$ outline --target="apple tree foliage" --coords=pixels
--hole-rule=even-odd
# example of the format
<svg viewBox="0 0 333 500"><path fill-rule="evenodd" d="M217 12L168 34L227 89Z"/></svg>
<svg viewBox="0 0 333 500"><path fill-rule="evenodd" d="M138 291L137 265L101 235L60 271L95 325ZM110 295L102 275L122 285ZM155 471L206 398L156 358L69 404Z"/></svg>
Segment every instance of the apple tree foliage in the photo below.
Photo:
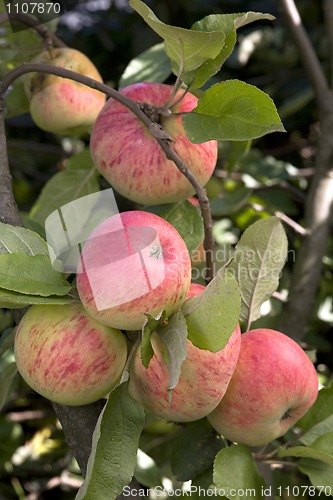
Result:
<svg viewBox="0 0 333 500"><path fill-rule="evenodd" d="M119 87L139 81L184 81L199 98L197 107L182 118L188 138L195 144L216 138L224 161L224 184L217 174L207 186L214 221L215 255L215 276L200 296L191 298L166 324L163 310L158 318L148 317L142 332L142 361L147 367L153 354L150 338L153 331L158 332L169 354L170 397L179 377L182 362L186 355L185 340L187 336L197 347L215 352L223 348L238 322L246 329L257 326L275 327L277 322L290 273L287 232L303 230L283 212L296 215L295 204L273 193L271 199L263 187L288 184L296 174L296 167L259 152L252 141L274 132L285 132L272 97L255 86L236 78L223 78L225 63L241 46L242 38L237 42L238 30L257 21L275 21L271 14L252 12L208 15L187 28L165 24L142 0L130 0L129 5L162 40L129 61L119 80ZM146 417L141 406L128 395L125 373L122 383L112 391L99 417L92 439L92 449L85 478L75 498L88 500L111 499L118 497L134 476L141 488L169 487L186 489L185 482L192 481L192 487L215 490L215 496L226 498L241 498L241 491L255 489L257 499L264 498L263 490L271 486L315 486L318 497L322 487L333 496L333 390L326 378L315 404L288 434L262 450L254 450L244 445L228 443L215 433L205 419L183 425L179 425ZM0 421L0 471L28 480L23 469L51 452L59 475L65 465L80 478L79 471L61 451L61 433L45 419L44 427L29 438L29 450L24 443L23 428L8 417L5 411L17 399L19 406L25 404L27 389L17 375L12 349L15 330L7 310L21 309L33 304L66 304L78 300L73 279L54 270L50 261L44 231L45 219L64 204L107 187L91 161L88 142L78 141L76 152L72 149L64 167L55 172L43 185L38 196L22 214L24 229L0 222L0 325L3 331L0 342L0 405L3 411ZM185 200L174 205L143 207L163 217L177 228L192 255L203 239L203 224L199 211ZM5 32L1 37L0 77L30 59L43 49L42 40L30 29L17 33ZM6 119L13 118L29 110L21 81L17 80L6 96ZM4 487L3 493L10 498L21 489L17 478L11 486ZM194 267L198 272L194 279L203 284L204 264ZM71 489L73 499L80 480ZM52 22L48 28L54 31L57 22ZM286 498L280 491L276 497ZM28 459L19 455L28 453Z"/></svg>

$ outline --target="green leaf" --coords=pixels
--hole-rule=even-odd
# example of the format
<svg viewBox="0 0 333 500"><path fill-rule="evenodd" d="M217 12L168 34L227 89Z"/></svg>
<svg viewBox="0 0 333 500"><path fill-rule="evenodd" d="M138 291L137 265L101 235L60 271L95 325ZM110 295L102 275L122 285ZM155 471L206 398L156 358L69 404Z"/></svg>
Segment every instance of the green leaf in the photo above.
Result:
<svg viewBox="0 0 333 500"><path fill-rule="evenodd" d="M161 469L151 457L145 453L140 449L138 449L137 459L137 463L135 469L134 476L139 483L149 488L153 488L157 486L162 486L163 473Z"/></svg>
<svg viewBox="0 0 333 500"><path fill-rule="evenodd" d="M0 341L0 358L1 358L7 350L11 348L14 343L16 329L12 328L8 328L1 334Z"/></svg>
<svg viewBox="0 0 333 500"><path fill-rule="evenodd" d="M202 65L206 60L216 57L223 48L225 36L223 32L202 32L171 26L160 21L149 7L140 0L130 0L129 4L145 21L156 33L164 39L165 45L165 51L171 60L174 73L178 75L180 70L187 71L191 71L196 69Z"/></svg>
<svg viewBox="0 0 333 500"><path fill-rule="evenodd" d="M39 255L48 255L48 249L47 244L38 234L31 230L6 224L0 222L0 255L15 253L21 253L30 256Z"/></svg>
<svg viewBox="0 0 333 500"><path fill-rule="evenodd" d="M266 486L263 479L260 474L254 460L250 449L244 445L233 445L223 449L217 454L214 464L213 480L214 486L223 491L223 494L230 500L244 500L244 490L247 490L247 495L258 500L264 498L262 491Z"/></svg>
<svg viewBox="0 0 333 500"><path fill-rule="evenodd" d="M215 494L212 486L213 480L213 465L206 470L202 473L197 476L192 482L191 496L192 500L201 500L205 496L211 498L217 498L221 499L221 498L225 499L226 497L221 495ZM202 493L205 489L205 494L203 495Z"/></svg>
<svg viewBox="0 0 333 500"><path fill-rule="evenodd" d="M186 357L187 351L186 341L187 339L187 328L185 318L180 310L169 318L167 325L158 329L157 334L162 341L166 349L168 361L169 379L168 391L174 389L178 382L180 376L182 364Z"/></svg>
<svg viewBox="0 0 333 500"><path fill-rule="evenodd" d="M234 275L237 279L241 294L242 301L241 310L241 319L248 323L247 329L249 329L251 322L259 318L261 305L267 300L278 287L280 274L286 262L288 247L287 237L284 229L280 221L277 217L269 217L260 220L249 226L245 231L236 246L233 260L228 268Z"/></svg>
<svg viewBox="0 0 333 500"><path fill-rule="evenodd" d="M7 414L6 416L0 417L0 463L3 464L6 462L11 460L12 456L17 449L23 442L24 438L21 425L20 424L9 421Z"/></svg>
<svg viewBox="0 0 333 500"><path fill-rule="evenodd" d="M206 419L202 419L189 424L179 432L173 444L171 459L171 465L173 473L178 481L186 481L194 479L197 475L205 471L213 463L216 453L224 446L220 436L213 430Z"/></svg>
<svg viewBox="0 0 333 500"><path fill-rule="evenodd" d="M333 466L333 432L331 432L323 435L318 438L309 446L299 446L287 448L280 448L278 453L280 457L289 457L287 456L297 457L310 458L322 461L332 466Z"/></svg>
<svg viewBox="0 0 333 500"><path fill-rule="evenodd" d="M77 495L75 500L97 500L114 499L121 494L123 489L130 481L134 473L139 440L144 424L144 412L141 406L128 394L127 383L119 386L112 391L104 408L99 418L93 435L92 450L88 463L86 478Z"/></svg>
<svg viewBox="0 0 333 500"><path fill-rule="evenodd" d="M208 32L222 32L225 36L225 43L220 53L214 58L209 59L199 68L194 72L189 72L184 75L183 79L186 83L191 84L191 88L199 88L203 86L209 78L217 73L221 68L225 61L233 51L236 41L236 32L238 28L255 21L264 19L273 20L273 15L256 12L246 12L248 13L224 14L216 14L210 15L195 23L192 27L193 30Z"/></svg>
<svg viewBox="0 0 333 500"><path fill-rule="evenodd" d="M6 111L5 111L7 119L21 114L29 112L29 102L25 94L23 81L18 80L13 86L6 96L5 101Z"/></svg>
<svg viewBox="0 0 333 500"><path fill-rule="evenodd" d="M325 497L332 495L333 489L333 467L324 462L312 459L305 458L296 463L298 467L302 473L308 476L311 482L317 489L323 493L328 490L328 496L325 492Z"/></svg>
<svg viewBox="0 0 333 500"><path fill-rule="evenodd" d="M333 382L329 387L323 388L319 391L317 399L313 406L308 411L297 423L297 427L301 429L303 434L299 439L303 444L308 445L312 444L318 437L329 432L333 432Z"/></svg>
<svg viewBox="0 0 333 500"><path fill-rule="evenodd" d="M166 319L166 312L162 310L162 313L155 318L149 314L146 314L146 320L142 330L141 355L141 359L144 367L148 368L151 359L152 359L154 352L152 347L150 338L152 334L156 331L157 327L162 325Z"/></svg>
<svg viewBox="0 0 333 500"><path fill-rule="evenodd" d="M182 237L189 251L190 255L195 251L204 238L204 229L202 217L198 208L186 200L172 205L165 211L160 213L160 216L172 224Z"/></svg>
<svg viewBox="0 0 333 500"><path fill-rule="evenodd" d="M221 350L225 345L238 324L240 307L240 295L236 280L229 272L222 268L200 295L189 299L183 304L182 311L185 316L188 329L188 337L195 346L214 352Z"/></svg>
<svg viewBox="0 0 333 500"><path fill-rule="evenodd" d="M23 308L30 305L37 304L59 305L63 305L73 303L75 300L68 295L60 296L51 296L45 297L18 293L10 290L0 289L0 308L16 309Z"/></svg>
<svg viewBox="0 0 333 500"><path fill-rule="evenodd" d="M28 29L14 33L9 26L4 25L5 27L5 31L0 33L1 58L0 59L0 78L2 77L15 67L30 60L39 52L43 51L43 42L40 36L32 29Z"/></svg>
<svg viewBox="0 0 333 500"><path fill-rule="evenodd" d="M182 121L186 134L191 142L200 143L214 139L226 141L228 140L241 141L257 138L272 132L283 132L284 128L279 117L274 103L270 97L256 87L238 80L228 80L214 85L207 90L199 100L196 108L190 113L184 114Z"/></svg>
<svg viewBox="0 0 333 500"><path fill-rule="evenodd" d="M47 182L36 202L33 206L30 213L30 217L34 220L43 225L50 214L64 205L79 198L99 191L100 189L98 181L99 175L95 167L93 167L89 149L85 150L72 157L68 162L65 170L57 173Z"/></svg>
<svg viewBox="0 0 333 500"><path fill-rule="evenodd" d="M68 293L71 288L71 286L65 279L63 274L54 270L49 257L45 255L37 255L31 256L21 253L0 255L0 282L2 288L21 293L26 294L46 296L55 295L64 295Z"/></svg>
<svg viewBox="0 0 333 500"><path fill-rule="evenodd" d="M219 217L229 215L237 212L243 208L247 204L252 193L250 189L241 187L235 191L228 193L223 194L223 196L216 198L211 201L211 206L212 214Z"/></svg>
<svg viewBox="0 0 333 500"><path fill-rule="evenodd" d="M130 61L120 79L119 84L120 88L139 82L157 82L162 83L169 77L172 72L170 60L165 51L164 43L160 43L151 47Z"/></svg>
<svg viewBox="0 0 333 500"><path fill-rule="evenodd" d="M17 363L13 362L1 369L0 378L0 411L4 405L7 401L10 390L15 377L18 372L17 369L16 364Z"/></svg>

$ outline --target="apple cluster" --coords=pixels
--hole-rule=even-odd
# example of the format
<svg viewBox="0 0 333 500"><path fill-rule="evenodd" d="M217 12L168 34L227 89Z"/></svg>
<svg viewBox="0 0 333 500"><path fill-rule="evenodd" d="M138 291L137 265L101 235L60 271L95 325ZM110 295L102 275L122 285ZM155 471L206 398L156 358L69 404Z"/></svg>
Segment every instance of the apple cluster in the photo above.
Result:
<svg viewBox="0 0 333 500"><path fill-rule="evenodd" d="M177 312L188 298L201 294L205 287L191 282L191 259L183 238L169 222L148 211L133 210L111 216L96 227L83 246L76 281L80 302L66 305L33 305L18 325L15 341L16 363L23 378L35 391L55 402L68 405L87 404L107 396L120 381L124 370L129 369L129 392L146 410L161 418L177 422L188 422L207 417L214 429L227 439L252 446L263 445L283 435L308 409L315 401L318 389L316 370L307 355L297 343L282 333L268 329L258 329L242 333L238 324L223 349L215 353L197 347L187 338L187 355L182 366L179 380L170 397L168 392L169 370L165 348L157 331L150 336L154 353L147 369L142 363L140 346L136 346L129 359L126 331L142 331L148 315L158 317L163 310L168 318ZM194 194L193 187L162 151L151 133L129 110L114 99L106 101L102 94L68 80L48 75L33 74L27 77L25 84L33 119L42 129L61 134L77 134L92 128L90 144L92 157L100 172L120 194L139 204L173 203L187 199ZM174 150L204 187L214 171L217 155L217 143L191 144L183 130L181 115L196 107L197 97L179 90L174 96L172 86L154 83L141 83L122 88L121 93L139 103L145 103L159 112L158 122L171 139ZM70 49L54 49L38 56L36 60L70 68L101 81L98 71L84 55Z"/></svg>
<svg viewBox="0 0 333 500"><path fill-rule="evenodd" d="M127 345L123 331L140 331L145 323L147 312L156 318L163 309L169 317L179 310L185 300L200 294L205 289L202 285L191 283L191 260L184 241L172 225L155 214L142 211L130 211L115 215L101 223L92 233L83 248L77 276L77 286L81 303L59 306L33 305L20 322L15 341L15 353L18 369L25 380L34 390L55 402L70 405L86 404L106 396L119 382L127 360ZM200 349L187 340L187 354L182 366L179 380L170 399L168 390L169 370L164 344L156 331L150 336L154 353L147 369L142 363L140 345L132 354L129 369L129 392L147 411L161 418L177 422L190 422L207 416L212 426L227 439L252 446L265 444L283 435L308 409L316 400L318 385L316 371L308 356L297 343L282 333L268 329L257 329L242 334L238 325L223 349L217 352Z"/></svg>

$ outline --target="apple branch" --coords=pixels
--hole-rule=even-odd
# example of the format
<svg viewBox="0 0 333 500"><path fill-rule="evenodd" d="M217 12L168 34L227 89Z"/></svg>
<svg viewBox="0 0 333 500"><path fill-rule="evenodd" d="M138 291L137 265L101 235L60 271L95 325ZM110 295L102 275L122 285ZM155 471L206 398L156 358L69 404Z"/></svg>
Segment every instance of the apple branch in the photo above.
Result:
<svg viewBox="0 0 333 500"><path fill-rule="evenodd" d="M116 100L127 108L136 115L141 122L145 125L154 137L166 155L168 159L174 162L180 172L187 178L194 188L199 200L202 215L204 223L205 239L204 246L206 254L206 281L210 282L214 275L213 247L214 243L212 233L212 220L209 200L207 196L206 191L172 148L170 138L161 127L150 115L145 113L144 109L145 105L134 101L106 85L93 79L64 68L57 67L52 65L32 63L26 63L21 66L17 67L5 76L0 87L0 94L3 96L16 79L27 73L32 72L48 73L57 76L73 80L97 90Z"/></svg>
<svg viewBox="0 0 333 500"><path fill-rule="evenodd" d="M58 47L66 47L66 45L53 33L43 24L40 24L37 18L29 14L17 13L8 15L6 14L0 14L0 25L9 22L17 22L24 25L34 29L45 41L47 48Z"/></svg>

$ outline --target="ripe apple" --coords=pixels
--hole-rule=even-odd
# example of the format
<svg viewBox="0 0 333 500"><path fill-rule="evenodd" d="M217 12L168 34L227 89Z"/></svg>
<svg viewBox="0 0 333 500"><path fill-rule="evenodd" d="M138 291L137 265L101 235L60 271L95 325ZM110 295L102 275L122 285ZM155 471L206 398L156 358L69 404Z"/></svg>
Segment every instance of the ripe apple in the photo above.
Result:
<svg viewBox="0 0 333 500"><path fill-rule="evenodd" d="M239 325L237 327L223 349L215 353L197 348L187 338L187 356L182 365L180 378L175 388L172 392L172 399L169 403L168 385L169 377L169 371L165 361L163 343L156 333L152 334L151 339L154 351L154 355L151 360L147 369L142 365L140 348L136 351L130 369L129 393L143 405L145 409L159 417L176 422L188 422L203 418L215 408L225 393L227 387L235 368L239 353L241 337ZM191 284L187 298L200 294L204 288L201 284Z"/></svg>
<svg viewBox="0 0 333 500"><path fill-rule="evenodd" d="M38 393L55 402L72 406L88 404L106 396L117 384L124 368L127 356L127 344L122 332L105 326L90 318L81 304L71 304L67 305L33 305L22 319L18 327L15 338L14 349L17 367L21 375L28 385Z"/></svg>
<svg viewBox="0 0 333 500"><path fill-rule="evenodd" d="M105 94L72 80L67 79L44 73L28 73L25 77L24 84L26 94L30 102L30 113L35 123L42 129L49 132L65 135L77 135L86 134L90 129L106 100ZM69 48L54 48L39 54L32 62L37 63L49 64L71 70L101 82L102 78L95 66L82 52Z"/></svg>
<svg viewBox="0 0 333 500"><path fill-rule="evenodd" d="M241 347L237 366L224 397L218 406L208 417L212 426L227 439L251 446L260 446L270 442L286 433L289 428L303 416L316 400L318 389L318 381L316 371L308 356L296 342L284 334L274 330L262 328L246 332L241 336Z"/></svg>
<svg viewBox="0 0 333 500"><path fill-rule="evenodd" d="M100 172L118 192L127 198L141 204L150 205L155 204L172 203L184 200L195 193L191 184L179 171L175 164L166 158L165 154L149 130L134 114L121 104L111 98L106 103L93 126L90 143L92 156L95 163ZM162 127L173 139L172 147L203 187L212 175L215 166L217 157L217 141L209 141L202 144L193 144L188 139L183 128L181 113L190 112L197 106L197 98L188 92L180 102L175 105L169 115L159 115L159 122ZM173 87L165 84L144 82L131 85L120 90L122 94L140 103L144 102L157 107L163 107L167 105L172 97ZM184 93L184 90L179 90L171 101L175 104Z"/></svg>
<svg viewBox="0 0 333 500"><path fill-rule="evenodd" d="M78 269L77 286L81 301L89 314L104 324L120 329L131 330L141 329L146 319L145 312L156 317L161 311L166 310L168 317L176 312L185 300L190 285L191 273L191 264L189 254L184 241L180 235L170 223L155 214L141 211L131 211L117 214L103 221L91 234L85 244L81 256L81 262Z"/></svg>

